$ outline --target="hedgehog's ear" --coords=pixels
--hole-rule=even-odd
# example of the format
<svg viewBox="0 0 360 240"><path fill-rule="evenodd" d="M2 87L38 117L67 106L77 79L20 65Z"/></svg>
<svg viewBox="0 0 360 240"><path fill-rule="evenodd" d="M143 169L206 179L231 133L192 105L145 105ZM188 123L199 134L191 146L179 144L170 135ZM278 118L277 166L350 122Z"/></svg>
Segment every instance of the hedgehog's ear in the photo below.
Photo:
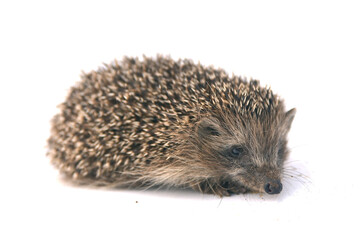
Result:
<svg viewBox="0 0 360 240"><path fill-rule="evenodd" d="M293 122L296 112L296 109L294 108L286 112L285 116L285 120L284 122L286 129L287 133L290 130L292 122Z"/></svg>
<svg viewBox="0 0 360 240"><path fill-rule="evenodd" d="M213 118L208 118L206 117L199 122L197 130L198 136L201 138L215 136L221 136L220 127L218 120Z"/></svg>

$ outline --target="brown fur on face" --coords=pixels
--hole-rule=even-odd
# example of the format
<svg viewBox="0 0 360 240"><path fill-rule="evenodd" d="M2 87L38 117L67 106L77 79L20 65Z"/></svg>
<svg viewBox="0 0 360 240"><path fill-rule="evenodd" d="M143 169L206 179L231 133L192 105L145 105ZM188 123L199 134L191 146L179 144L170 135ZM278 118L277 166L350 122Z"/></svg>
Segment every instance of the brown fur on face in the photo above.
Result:
<svg viewBox="0 0 360 240"><path fill-rule="evenodd" d="M271 183L275 186L282 176L283 164L287 157L286 138L296 111L285 112L283 101L273 94L270 89L260 87L258 81L246 81L236 76L230 77L222 70L195 64L189 60L180 60L176 62L169 58L159 56L157 59L146 58L142 61L132 58L125 58L121 64L116 63L83 76L81 82L72 88L66 101L60 106L62 112L54 117L52 124L52 134L49 140L49 155L53 164L59 168L64 175L75 181L112 186L144 186L163 185L189 187L205 192L213 193L221 196L249 191L263 192L267 183Z"/></svg>
<svg viewBox="0 0 360 240"><path fill-rule="evenodd" d="M219 173L218 180L224 179L232 184L241 186L248 191L264 192L264 185L270 181L280 181L282 177L283 165L288 153L286 136L288 132L296 110L292 110L286 113L282 111L271 114L265 114L259 118L249 116L240 118L244 121L238 121L238 116L219 114L225 118L220 120L213 117L206 117L201 120L198 126L198 136L197 140L200 147L200 158L205 159L209 161L221 163L217 164ZM241 149L240 155L235 156L231 152L233 148Z"/></svg>

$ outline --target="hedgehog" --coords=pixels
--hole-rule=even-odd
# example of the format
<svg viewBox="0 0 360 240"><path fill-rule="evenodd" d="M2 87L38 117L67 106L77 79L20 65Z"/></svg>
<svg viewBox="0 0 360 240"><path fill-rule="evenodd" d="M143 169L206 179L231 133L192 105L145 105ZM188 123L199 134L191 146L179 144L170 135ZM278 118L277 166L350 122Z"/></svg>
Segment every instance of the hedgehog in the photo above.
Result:
<svg viewBox="0 0 360 240"><path fill-rule="evenodd" d="M196 64L190 59L174 60L170 57L158 55L154 58L148 57L138 58L124 57L122 61L114 61L110 64L105 64L97 70L82 74L81 81L71 88L65 102L59 105L60 111L52 120L51 133L48 143L48 156L64 177L72 182L100 186L140 188L157 186L162 187L191 188L201 192L224 196L251 192L277 194L282 191L282 179L284 175L284 164L288 156L287 138L296 110L285 111L284 101L268 87L261 87L258 80L248 79L233 75L231 77L222 69Z"/></svg>

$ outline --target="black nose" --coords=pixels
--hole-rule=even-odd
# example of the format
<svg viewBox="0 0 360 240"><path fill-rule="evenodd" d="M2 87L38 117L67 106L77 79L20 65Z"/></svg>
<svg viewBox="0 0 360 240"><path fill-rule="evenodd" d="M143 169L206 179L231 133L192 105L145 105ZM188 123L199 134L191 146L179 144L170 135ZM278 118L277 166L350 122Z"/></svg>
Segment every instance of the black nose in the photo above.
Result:
<svg viewBox="0 0 360 240"><path fill-rule="evenodd" d="M271 194L279 194L282 190L282 185L280 181L278 180L274 180L276 181L269 181L265 184L264 189L266 193Z"/></svg>

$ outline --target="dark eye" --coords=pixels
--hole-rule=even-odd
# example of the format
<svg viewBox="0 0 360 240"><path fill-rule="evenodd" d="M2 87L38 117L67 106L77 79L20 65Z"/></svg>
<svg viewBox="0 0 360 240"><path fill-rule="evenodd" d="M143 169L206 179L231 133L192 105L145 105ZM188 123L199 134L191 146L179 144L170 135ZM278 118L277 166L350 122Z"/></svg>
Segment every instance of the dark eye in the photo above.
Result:
<svg viewBox="0 0 360 240"><path fill-rule="evenodd" d="M231 155L235 157L239 156L244 152L243 148L242 148L238 146L233 146L235 147L232 147L230 151L231 151Z"/></svg>
<svg viewBox="0 0 360 240"><path fill-rule="evenodd" d="M278 157L279 159L283 159L285 157L286 153L286 148L284 147L280 147L278 150Z"/></svg>

